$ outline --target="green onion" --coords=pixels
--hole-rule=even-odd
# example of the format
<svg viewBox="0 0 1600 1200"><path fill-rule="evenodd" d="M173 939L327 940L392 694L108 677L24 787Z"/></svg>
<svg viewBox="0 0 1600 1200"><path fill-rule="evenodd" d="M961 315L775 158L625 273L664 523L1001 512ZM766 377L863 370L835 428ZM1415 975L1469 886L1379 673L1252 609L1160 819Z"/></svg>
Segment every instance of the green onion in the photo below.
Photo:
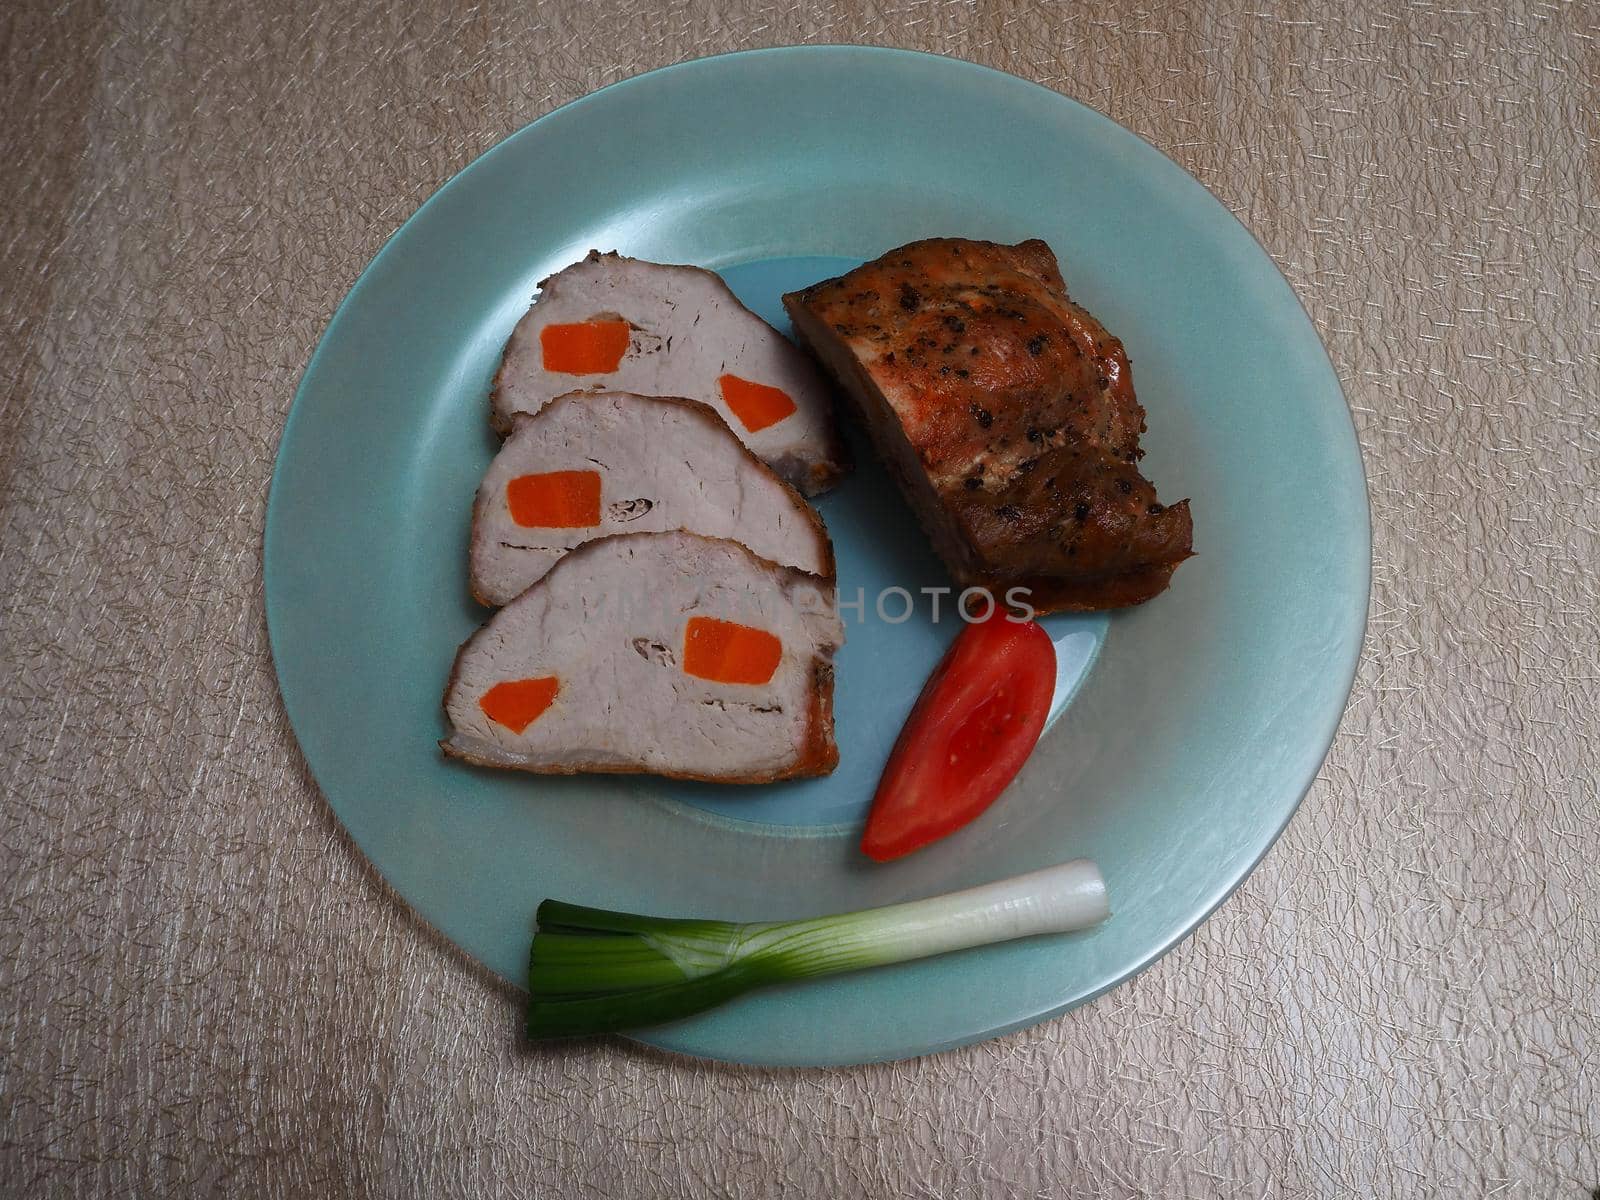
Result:
<svg viewBox="0 0 1600 1200"><path fill-rule="evenodd" d="M947 895L844 914L782 922L738 922L647 917L545 900L540 906L530 955L528 1031L530 1038L551 1038L619 1031L681 1019L764 985L906 961L1037 934L1070 932L1094 926L1109 915L1103 878L1093 862L1082 859Z"/></svg>

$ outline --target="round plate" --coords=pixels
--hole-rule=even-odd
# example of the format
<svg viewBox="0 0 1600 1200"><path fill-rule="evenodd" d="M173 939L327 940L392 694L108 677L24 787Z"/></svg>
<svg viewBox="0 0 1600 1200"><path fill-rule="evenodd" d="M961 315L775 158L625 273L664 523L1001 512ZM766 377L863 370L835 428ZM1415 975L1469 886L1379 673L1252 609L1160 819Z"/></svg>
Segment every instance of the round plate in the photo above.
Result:
<svg viewBox="0 0 1600 1200"><path fill-rule="evenodd" d="M809 47L744 53L682 64L609 87L538 120L464 169L393 236L340 307L305 375L282 438L267 515L266 612L285 706L315 777L358 845L421 915L494 971L521 982L536 904L545 897L650 913L759 919L854 909L964 887L1081 855L1100 861L1115 915L1090 934L1032 940L752 995L709 1014L641 1035L660 1047L732 1061L798 1064L846 1063L916 1055L1015 1029L1085 1001L1143 968L1187 933L1242 880L1282 829L1320 766L1348 694L1362 638L1369 579L1368 516L1359 453L1339 385L1311 324L1271 260L1213 197L1162 154L1100 115L1034 84L959 61L877 48ZM473 491L493 451L485 398L502 344L543 277L596 248L717 268L757 311L776 319L778 293L922 236L1048 240L1075 295L1127 344L1150 425L1144 469L1167 500L1192 497L1197 552L1164 595L1137 610L1050 622L1063 655L1059 720L1001 801L962 833L896 864L872 865L855 850L855 830L898 724L955 626L931 621L928 596L899 624L875 611L878 588L935 586L945 581L871 457L821 508L839 547L841 594L865 593L838 664L840 771L828 780L770 789L675 786L647 777L547 779L470 769L440 758L440 696L455 648L485 616L465 595L466 536Z"/></svg>

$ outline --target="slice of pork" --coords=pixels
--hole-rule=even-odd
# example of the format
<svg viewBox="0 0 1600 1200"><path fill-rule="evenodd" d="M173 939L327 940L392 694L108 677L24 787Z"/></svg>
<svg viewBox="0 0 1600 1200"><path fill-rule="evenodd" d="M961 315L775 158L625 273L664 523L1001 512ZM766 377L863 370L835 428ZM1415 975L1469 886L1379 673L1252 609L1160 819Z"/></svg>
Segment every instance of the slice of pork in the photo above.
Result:
<svg viewBox="0 0 1600 1200"><path fill-rule="evenodd" d="M846 388L875 445L960 587L982 586L998 597L1021 593L1036 612L1107 609L1142 603L1166 589L1176 567L1192 555L1192 522L1187 501L1164 505L1137 467L1146 416L1133 391L1131 368L1122 344L1070 297L1050 246L1035 239L1012 246L959 239L929 239L904 246L839 277L784 297L796 330Z"/></svg>
<svg viewBox="0 0 1600 1200"><path fill-rule="evenodd" d="M475 502L470 556L472 592L482 604L504 605L546 573L562 555L595 538L614 534L681 529L740 542L764 558L820 576L833 577L832 545L816 511L740 442L714 410L695 401L608 392L570 394L554 401L532 416L518 415L514 429L486 473ZM511 502L519 487L536 487L555 476L581 491L590 511L541 514Z"/></svg>
<svg viewBox="0 0 1600 1200"><path fill-rule="evenodd" d="M830 773L838 761L832 728L833 655L844 639L832 581L761 559L739 543L679 531L620 535L591 541L562 558L541 580L493 616L459 651L444 699L451 734L440 744L445 753L481 765L550 774L645 772L708 781L753 783ZM773 656L752 668L749 652L727 657L727 668L707 675L705 642L688 644L708 628L737 630ZM757 677L722 682L743 672Z"/></svg>
<svg viewBox="0 0 1600 1200"><path fill-rule="evenodd" d="M612 390L695 399L714 407L752 451L801 492L809 496L829 488L848 467L848 455L834 424L832 388L808 357L769 325L743 306L719 276L698 267L660 264L594 251L583 260L541 281L538 298L508 340L492 392L492 423L502 435L510 433L517 413L534 414L556 397L574 390ZM544 336L548 328L597 322L624 321L627 344L613 370L582 374L547 369ZM728 378L751 385L762 400L754 405L728 400ZM785 401L764 389L778 389L794 407L782 416Z"/></svg>

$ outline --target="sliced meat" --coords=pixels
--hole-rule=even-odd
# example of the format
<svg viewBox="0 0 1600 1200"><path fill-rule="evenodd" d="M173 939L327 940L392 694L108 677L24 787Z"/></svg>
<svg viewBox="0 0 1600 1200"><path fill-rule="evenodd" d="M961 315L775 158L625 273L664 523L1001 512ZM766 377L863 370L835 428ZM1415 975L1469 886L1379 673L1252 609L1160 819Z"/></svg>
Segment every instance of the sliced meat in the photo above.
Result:
<svg viewBox="0 0 1600 1200"><path fill-rule="evenodd" d="M825 577L833 574L832 547L820 518L799 494L754 456L711 408L695 401L606 392L569 394L550 403L533 416L517 415L514 429L488 469L475 501L471 547L471 588L482 604L504 605L547 572L562 555L592 539L613 534L681 529L739 541L763 558Z"/></svg>
<svg viewBox="0 0 1600 1200"><path fill-rule="evenodd" d="M1134 395L1129 364L1120 342L1069 297L1052 252L1037 239L1010 246L957 239L935 239L910 244L846 274L784 297L797 332L846 388L883 457L958 583L986 587L1001 597L1014 586L1029 589L1028 603L1039 611L1102 609L1140 603L1165 589L1175 567L1192 553L1192 526L1187 500L1166 507L1137 469L1145 414Z"/></svg>
<svg viewBox="0 0 1600 1200"><path fill-rule="evenodd" d="M517 413L534 414L556 397L575 390L611 390L695 399L714 407L752 451L801 492L809 496L829 488L848 466L848 456L834 426L832 389L809 359L780 334L743 306L717 274L696 267L660 264L592 251L585 259L540 282L540 295L509 338L492 393L492 422L499 433L509 434Z"/></svg>
<svg viewBox="0 0 1600 1200"><path fill-rule="evenodd" d="M445 753L481 765L541 773L646 772L691 779L751 783L830 773L838 761L832 726L833 655L843 640L832 580L763 560L738 543L679 531L621 535L593 540L565 556L540 580L492 617L459 651L444 701L451 734L440 744Z"/></svg>

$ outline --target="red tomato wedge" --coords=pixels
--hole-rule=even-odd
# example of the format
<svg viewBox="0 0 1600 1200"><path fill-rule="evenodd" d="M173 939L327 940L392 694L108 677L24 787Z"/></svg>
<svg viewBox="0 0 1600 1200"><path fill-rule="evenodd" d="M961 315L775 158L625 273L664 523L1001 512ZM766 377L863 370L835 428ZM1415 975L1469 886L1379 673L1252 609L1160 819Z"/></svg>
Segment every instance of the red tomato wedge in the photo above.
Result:
<svg viewBox="0 0 1600 1200"><path fill-rule="evenodd" d="M998 612L981 622L967 625L957 637L925 685L891 753L877 790L860 847L873 860L886 861L904 856L965 826L991 805L1024 764L1043 730L1055 686L1055 651L1048 635L1035 622L1013 622Z"/></svg>

